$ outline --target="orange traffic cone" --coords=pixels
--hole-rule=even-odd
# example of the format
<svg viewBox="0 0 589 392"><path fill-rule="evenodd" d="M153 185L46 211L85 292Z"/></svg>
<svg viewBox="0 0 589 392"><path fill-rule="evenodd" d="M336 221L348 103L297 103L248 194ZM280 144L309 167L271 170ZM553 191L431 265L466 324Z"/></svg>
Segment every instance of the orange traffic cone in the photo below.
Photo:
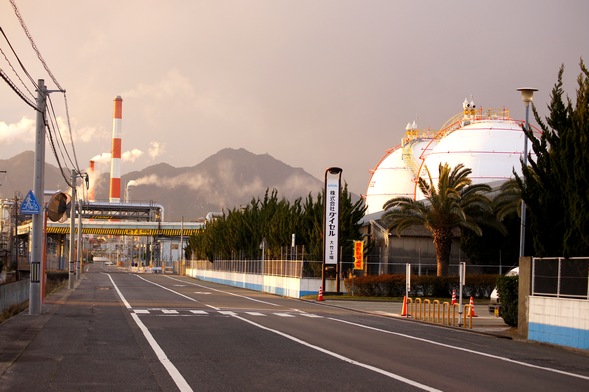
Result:
<svg viewBox="0 0 589 392"><path fill-rule="evenodd" d="M318 295L318 297L317 301L324 301L323 294L323 292L322 287L320 287Z"/></svg>
<svg viewBox="0 0 589 392"><path fill-rule="evenodd" d="M472 317L478 317L475 313L475 311L474 300L472 296L470 298L470 312L469 316Z"/></svg>
<svg viewBox="0 0 589 392"><path fill-rule="evenodd" d="M452 292L452 296L451 305L452 305L456 304L457 300L456 299L456 291L455 288Z"/></svg>
<svg viewBox="0 0 589 392"><path fill-rule="evenodd" d="M402 311L401 312L401 316L409 316L407 308L407 298L408 297L404 296L403 303Z"/></svg>

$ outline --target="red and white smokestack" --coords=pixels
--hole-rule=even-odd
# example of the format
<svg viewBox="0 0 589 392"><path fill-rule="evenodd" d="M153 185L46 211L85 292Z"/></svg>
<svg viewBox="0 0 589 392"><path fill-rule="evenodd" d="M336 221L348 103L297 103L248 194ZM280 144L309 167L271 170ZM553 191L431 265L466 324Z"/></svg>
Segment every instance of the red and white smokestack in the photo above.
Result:
<svg viewBox="0 0 589 392"><path fill-rule="evenodd" d="M95 162L94 160L90 160L89 168L89 172L88 174L90 181L88 193L88 200L91 201L95 201L95 190L94 186L95 178Z"/></svg>
<svg viewBox="0 0 589 392"><path fill-rule="evenodd" d="M110 180L110 188L109 201L112 203L119 203L121 195L121 151L122 119L122 99L120 96L116 96L114 100L113 128L112 139L111 165Z"/></svg>

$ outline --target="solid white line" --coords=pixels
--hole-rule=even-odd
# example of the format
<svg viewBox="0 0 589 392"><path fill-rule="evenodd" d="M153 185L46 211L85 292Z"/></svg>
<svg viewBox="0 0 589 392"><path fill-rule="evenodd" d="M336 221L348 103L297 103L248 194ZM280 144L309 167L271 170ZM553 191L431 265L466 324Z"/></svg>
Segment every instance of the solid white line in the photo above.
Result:
<svg viewBox="0 0 589 392"><path fill-rule="evenodd" d="M439 390L384 370L370 365L355 361L349 358L314 345L287 334L280 331L269 328L239 316L235 312L227 311L219 311L220 314L228 315L246 322L265 330L269 331L306 346L354 365L359 366L405 383L416 387L426 391L435 392L439 392ZM223 293L228 294L258 302L278 306L278 305L225 291L216 289L190 282L185 282L181 280L169 277L167 278ZM142 278L140 278L148 282L164 288L185 298L186 296Z"/></svg>
<svg viewBox="0 0 589 392"><path fill-rule="evenodd" d="M146 339L150 345L157 357L160 362L165 368L170 376L173 380L180 391L193 391L182 375L169 359L149 331L136 314L132 313L131 315L134 320L143 333Z"/></svg>
<svg viewBox="0 0 589 392"><path fill-rule="evenodd" d="M427 343L443 347L465 352L503 361L516 364L527 367L548 371L561 374L586 380L589 380L589 377L556 369L535 365L515 360L508 358L473 350L438 342L401 333L385 330L339 319L328 317L328 319L339 322L367 329L384 333L398 336Z"/></svg>
<svg viewBox="0 0 589 392"><path fill-rule="evenodd" d="M178 370L172 363L166 355L145 325L142 322L137 314L131 312L131 316L142 332L160 362L164 367L181 392L186 392L193 391L193 390ZM112 278L109 274L107 274L120 298L127 308L127 309L131 309L131 307L124 297Z"/></svg>
<svg viewBox="0 0 589 392"><path fill-rule="evenodd" d="M231 315L235 318L239 319L259 328L276 334L286 338L295 342L346 362L375 372L385 376L424 390L432 392L439 392L440 390L434 388L417 382L398 375L373 366L356 361L344 356L307 342L285 333L262 325L237 315Z"/></svg>

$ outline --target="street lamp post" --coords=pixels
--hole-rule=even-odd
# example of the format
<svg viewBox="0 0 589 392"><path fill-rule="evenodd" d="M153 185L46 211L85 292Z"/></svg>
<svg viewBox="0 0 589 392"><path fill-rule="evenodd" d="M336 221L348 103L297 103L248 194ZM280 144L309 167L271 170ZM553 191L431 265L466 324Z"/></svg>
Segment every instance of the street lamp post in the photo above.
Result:
<svg viewBox="0 0 589 392"><path fill-rule="evenodd" d="M519 88L516 90L521 92L522 100L525 106L525 130L529 132L529 106L533 99L533 95L535 91L539 91L537 89L525 87L526 88ZM526 210L526 206L525 202L522 196L521 211L520 243L520 249L519 256L522 257L524 256L525 246L525 234ZM523 165L523 166L527 166L528 148L528 138L526 134L524 134ZM523 179L525 185L525 175Z"/></svg>

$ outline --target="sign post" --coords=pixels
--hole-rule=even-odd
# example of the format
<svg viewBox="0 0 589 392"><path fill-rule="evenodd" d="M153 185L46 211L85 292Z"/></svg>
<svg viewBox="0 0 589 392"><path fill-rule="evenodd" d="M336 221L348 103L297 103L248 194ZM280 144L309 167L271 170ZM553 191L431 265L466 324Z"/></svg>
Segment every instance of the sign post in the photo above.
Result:
<svg viewBox="0 0 589 392"><path fill-rule="evenodd" d="M363 245L364 245L363 241L354 241L354 270L362 270L363 272L364 266L364 262Z"/></svg>
<svg viewBox="0 0 589 392"><path fill-rule="evenodd" d="M406 263L406 287L405 294L406 298L409 298L410 287L411 285L411 265L410 263Z"/></svg>
<svg viewBox="0 0 589 392"><path fill-rule="evenodd" d="M463 293L463 288L465 284L466 267L466 263L464 262L460 262L459 265L459 280L460 278L459 287L459 326L462 326L462 311L463 307L462 303Z"/></svg>
<svg viewBox="0 0 589 392"><path fill-rule="evenodd" d="M326 170L325 175L324 204L324 259L322 271L322 288L325 293L325 271L328 266L335 268L336 274L336 290L339 294L339 273L338 269L339 251L339 202L341 182L341 177L342 169L337 167L331 167Z"/></svg>

